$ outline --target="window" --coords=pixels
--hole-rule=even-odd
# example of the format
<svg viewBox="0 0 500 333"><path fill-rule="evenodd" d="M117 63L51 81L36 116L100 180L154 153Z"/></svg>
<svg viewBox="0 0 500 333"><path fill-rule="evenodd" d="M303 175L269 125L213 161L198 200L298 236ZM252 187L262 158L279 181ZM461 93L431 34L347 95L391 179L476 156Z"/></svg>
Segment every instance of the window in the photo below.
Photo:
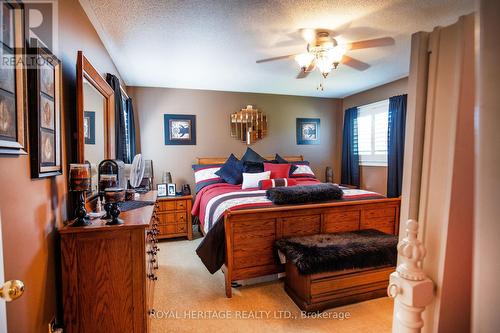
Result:
<svg viewBox="0 0 500 333"><path fill-rule="evenodd" d="M358 149L360 157L360 165L387 165L387 151L388 129L388 116L389 100L385 100L358 107L358 117L357 121L358 125Z"/></svg>

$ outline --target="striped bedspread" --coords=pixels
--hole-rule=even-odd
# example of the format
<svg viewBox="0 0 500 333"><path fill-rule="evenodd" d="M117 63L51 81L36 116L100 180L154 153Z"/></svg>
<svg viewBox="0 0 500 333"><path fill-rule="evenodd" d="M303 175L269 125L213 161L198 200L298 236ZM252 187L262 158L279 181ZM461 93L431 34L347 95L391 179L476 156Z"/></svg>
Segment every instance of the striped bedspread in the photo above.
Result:
<svg viewBox="0 0 500 333"><path fill-rule="evenodd" d="M224 183L210 185L201 190L197 195L192 212L193 216L198 216L204 231L206 235L221 218L226 210L236 210L258 208L273 206L272 202L266 198L266 190L250 189L242 190L240 185L233 185ZM344 194L342 201L346 201L368 199L376 199L384 197L378 193L362 190L343 188ZM310 178L298 179L298 185L310 185L319 184L318 180Z"/></svg>

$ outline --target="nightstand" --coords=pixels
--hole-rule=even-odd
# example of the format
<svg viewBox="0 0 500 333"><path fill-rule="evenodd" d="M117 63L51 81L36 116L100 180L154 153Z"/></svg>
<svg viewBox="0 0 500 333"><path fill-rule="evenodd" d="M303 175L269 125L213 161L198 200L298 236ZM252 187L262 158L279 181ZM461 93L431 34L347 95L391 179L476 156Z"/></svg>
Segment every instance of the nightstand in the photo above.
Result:
<svg viewBox="0 0 500 333"><path fill-rule="evenodd" d="M157 218L159 233L157 236L158 239L181 237L186 236L190 241L192 238L192 219L191 215L192 203L192 195L186 196L164 197L158 197L156 203L157 203L155 212Z"/></svg>

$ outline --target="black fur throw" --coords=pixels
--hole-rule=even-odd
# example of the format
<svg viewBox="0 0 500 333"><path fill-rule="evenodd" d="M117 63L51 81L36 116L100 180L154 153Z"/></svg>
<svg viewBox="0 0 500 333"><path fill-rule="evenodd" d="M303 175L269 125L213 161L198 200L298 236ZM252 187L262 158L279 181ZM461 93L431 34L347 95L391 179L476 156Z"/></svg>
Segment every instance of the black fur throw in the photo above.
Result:
<svg viewBox="0 0 500 333"><path fill-rule="evenodd" d="M266 194L267 198L277 205L284 204L295 204L336 200L341 199L343 195L343 191L336 185L332 184L320 183L322 184L285 187L278 187L267 190Z"/></svg>
<svg viewBox="0 0 500 333"><path fill-rule="evenodd" d="M329 272L347 269L356 269L372 267L378 267L390 265L395 266L397 259L397 244L398 240L397 236L391 235L372 229L366 229L357 231L326 234L321 234L283 239L276 241L276 246L278 250L284 254L287 260L293 262L296 266L301 274L313 274L323 272Z"/></svg>

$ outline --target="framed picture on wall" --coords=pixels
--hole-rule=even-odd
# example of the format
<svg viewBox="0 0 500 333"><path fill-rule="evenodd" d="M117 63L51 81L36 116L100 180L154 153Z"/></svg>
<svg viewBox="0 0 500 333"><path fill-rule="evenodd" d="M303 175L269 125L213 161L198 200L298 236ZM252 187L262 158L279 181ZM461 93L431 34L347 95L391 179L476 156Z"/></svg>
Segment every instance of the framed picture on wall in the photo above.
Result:
<svg viewBox="0 0 500 333"><path fill-rule="evenodd" d="M83 125L84 131L84 136L85 144L95 145L95 112L93 111L84 111Z"/></svg>
<svg viewBox="0 0 500 333"><path fill-rule="evenodd" d="M296 139L298 145L305 145L320 144L320 118L296 118Z"/></svg>
<svg viewBox="0 0 500 333"><path fill-rule="evenodd" d="M26 91L26 77L23 68L25 48L24 45L24 38L23 5L15 2L0 1L0 94L0 154L6 154L15 155L26 154L25 103L24 103Z"/></svg>
<svg viewBox="0 0 500 333"><path fill-rule="evenodd" d="M31 178L39 178L55 176L62 174L61 151L61 116L60 105L61 65L59 60L47 49L41 46L36 39L32 39L30 43L33 47L28 48L28 88L29 121L31 173Z"/></svg>
<svg viewBox="0 0 500 333"><path fill-rule="evenodd" d="M190 115L164 114L164 141L165 145L196 145L196 115Z"/></svg>

